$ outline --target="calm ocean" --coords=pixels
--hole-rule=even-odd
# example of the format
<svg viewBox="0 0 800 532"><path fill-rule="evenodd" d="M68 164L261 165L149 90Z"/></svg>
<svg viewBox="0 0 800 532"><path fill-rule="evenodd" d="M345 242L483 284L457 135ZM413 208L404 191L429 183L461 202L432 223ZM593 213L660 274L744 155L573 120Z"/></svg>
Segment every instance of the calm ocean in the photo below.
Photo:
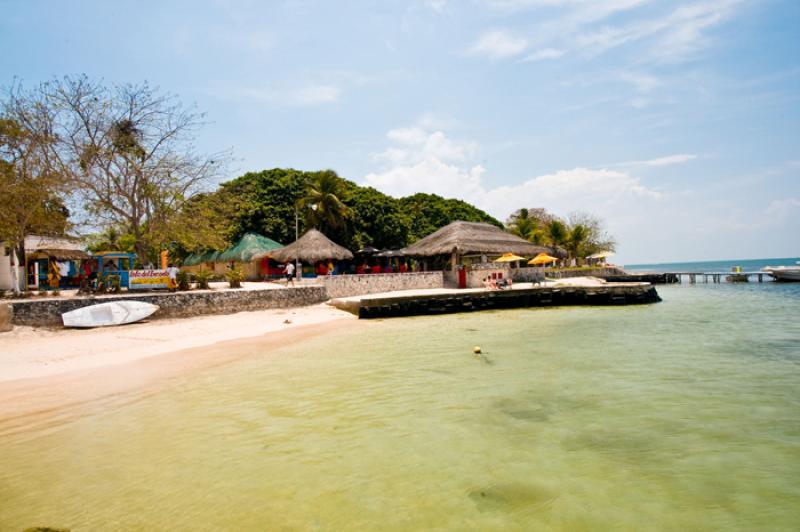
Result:
<svg viewBox="0 0 800 532"><path fill-rule="evenodd" d="M86 530L751 530L794 531L800 517L800 283L660 285L661 304L628 307L527 309L360 322L355 327L275 349L254 340L245 358L169 381L161 386L75 406L22 433L0 429L0 531L47 526ZM483 347L483 357L472 355L474 344Z"/></svg>

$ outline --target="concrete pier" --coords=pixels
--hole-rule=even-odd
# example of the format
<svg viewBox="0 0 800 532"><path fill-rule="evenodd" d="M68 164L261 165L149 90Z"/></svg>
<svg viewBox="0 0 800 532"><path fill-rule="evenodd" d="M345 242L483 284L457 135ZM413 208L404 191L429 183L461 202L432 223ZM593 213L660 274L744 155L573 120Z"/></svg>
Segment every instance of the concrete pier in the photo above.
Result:
<svg viewBox="0 0 800 532"><path fill-rule="evenodd" d="M590 286L540 286L524 285L505 290L463 289L401 292L344 298L331 300L330 304L357 315L363 319L440 314L482 310L558 306L604 306L654 303L662 301L654 287L647 283L607 283Z"/></svg>

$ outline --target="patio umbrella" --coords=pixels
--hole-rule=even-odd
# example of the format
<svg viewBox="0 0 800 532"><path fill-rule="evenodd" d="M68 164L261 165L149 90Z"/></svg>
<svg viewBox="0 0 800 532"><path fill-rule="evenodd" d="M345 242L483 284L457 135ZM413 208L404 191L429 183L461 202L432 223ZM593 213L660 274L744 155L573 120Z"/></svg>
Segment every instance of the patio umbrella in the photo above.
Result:
<svg viewBox="0 0 800 532"><path fill-rule="evenodd" d="M526 258L515 255L511 253L505 253L500 257L492 262L514 262L524 260Z"/></svg>
<svg viewBox="0 0 800 532"><path fill-rule="evenodd" d="M587 255L587 259L602 259L607 258L614 255L614 253L610 251L601 251L588 256Z"/></svg>
<svg viewBox="0 0 800 532"><path fill-rule="evenodd" d="M557 257L553 257L545 253L541 253L528 262L528 265L542 265L558 261Z"/></svg>

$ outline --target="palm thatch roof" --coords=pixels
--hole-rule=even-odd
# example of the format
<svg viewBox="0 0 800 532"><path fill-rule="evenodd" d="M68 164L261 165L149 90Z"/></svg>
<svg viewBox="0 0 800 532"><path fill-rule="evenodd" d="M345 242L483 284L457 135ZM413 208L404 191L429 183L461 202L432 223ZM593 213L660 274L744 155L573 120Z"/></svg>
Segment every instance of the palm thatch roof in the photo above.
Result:
<svg viewBox="0 0 800 532"><path fill-rule="evenodd" d="M512 253L523 256L533 256L543 252L553 252L552 249L531 243L496 226L485 223L455 221L409 246L403 250L405 255L421 257L441 255L449 255L454 252L460 255L475 254L495 254Z"/></svg>
<svg viewBox="0 0 800 532"><path fill-rule="evenodd" d="M55 260L81 260L90 258L90 255L85 251L77 249L68 249L46 248L40 248L30 251L25 250L27 254L32 256L37 254L46 255Z"/></svg>
<svg viewBox="0 0 800 532"><path fill-rule="evenodd" d="M258 258L269 256L272 251L282 247L281 244L269 238L256 233L246 233L237 243L220 254L216 260L220 262L227 262L231 261L240 262L249 262Z"/></svg>
<svg viewBox="0 0 800 532"><path fill-rule="evenodd" d="M333 242L316 229L310 229L295 242L282 248L273 251L271 255L274 259L281 262L285 262L297 259L306 262L316 262L330 259L343 260L352 259L353 255L349 250Z"/></svg>

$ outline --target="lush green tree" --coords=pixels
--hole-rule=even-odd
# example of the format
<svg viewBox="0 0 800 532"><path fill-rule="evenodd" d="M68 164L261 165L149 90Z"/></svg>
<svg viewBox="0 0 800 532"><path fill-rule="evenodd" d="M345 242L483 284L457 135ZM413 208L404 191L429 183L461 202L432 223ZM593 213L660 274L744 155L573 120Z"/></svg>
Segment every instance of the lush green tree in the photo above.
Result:
<svg viewBox="0 0 800 532"><path fill-rule="evenodd" d="M352 184L352 190L350 194L349 207L352 214L349 221L351 238L347 244L354 249L358 249L368 245L381 249L395 249L403 247L407 244L410 227L410 218L404 213L398 200L382 193L371 187L359 187Z"/></svg>
<svg viewBox="0 0 800 532"><path fill-rule="evenodd" d="M431 194L420 193L399 199L401 207L410 220L410 226L408 242L410 244L455 221L467 221L488 223L503 228L503 224L483 211L463 201L454 199L447 199Z"/></svg>
<svg viewBox="0 0 800 532"><path fill-rule="evenodd" d="M288 244L295 240L295 216L297 212L297 203L303 196L308 178L308 173L292 169L272 169L259 172L249 172L231 181L222 184L219 190L211 194L218 203L224 206L220 215L229 219L230 228L227 238L232 241L241 237L245 232L252 231L267 236L281 243ZM305 217L301 215L299 219L299 235L305 231Z"/></svg>

